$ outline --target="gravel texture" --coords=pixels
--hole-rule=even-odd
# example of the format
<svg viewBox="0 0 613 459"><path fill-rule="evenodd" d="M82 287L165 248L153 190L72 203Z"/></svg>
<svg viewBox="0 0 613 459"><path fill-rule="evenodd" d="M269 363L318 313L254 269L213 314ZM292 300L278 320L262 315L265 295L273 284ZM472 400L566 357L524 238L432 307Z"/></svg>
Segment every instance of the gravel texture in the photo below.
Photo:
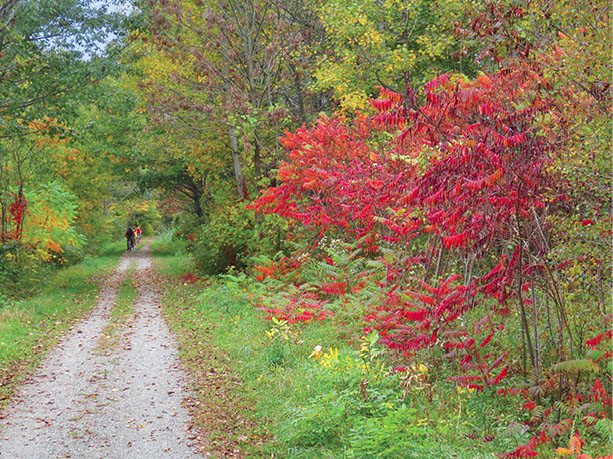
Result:
<svg viewBox="0 0 613 459"><path fill-rule="evenodd" d="M129 321L119 345L102 353L97 349L98 341L105 328L117 294L117 280L108 282L100 293L99 301L89 317L76 326L71 333L50 355L24 386L7 409L7 417L0 422L0 457L37 459L48 458L141 458L145 459L194 457L198 451L189 443L188 409L183 405L187 395L185 377L179 368L176 346L161 315L155 289L147 279L147 270L151 268L151 252L146 245L141 250L127 253L123 256L115 275L119 276L132 267L142 281L134 309L134 317Z"/></svg>

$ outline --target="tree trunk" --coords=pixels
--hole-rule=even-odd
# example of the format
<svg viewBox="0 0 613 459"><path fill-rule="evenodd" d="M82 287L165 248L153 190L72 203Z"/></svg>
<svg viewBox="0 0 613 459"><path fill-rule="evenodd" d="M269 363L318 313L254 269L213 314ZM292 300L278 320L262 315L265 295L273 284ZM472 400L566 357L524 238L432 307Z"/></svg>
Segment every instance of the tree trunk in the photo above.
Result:
<svg viewBox="0 0 613 459"><path fill-rule="evenodd" d="M234 172L237 188L238 193L241 198L245 200L247 196L244 178L240 161L240 157L238 147L238 139L236 133L236 129L234 125L230 123L228 127L228 133L230 141L230 146L232 154Z"/></svg>
<svg viewBox="0 0 613 459"><path fill-rule="evenodd" d="M247 196L244 177L242 170L238 145L238 139L235 126L232 120L228 119L227 124L228 134L229 140L233 163L233 167L238 194L244 200ZM230 105L229 100L231 96L231 78L229 66L230 64L230 59L225 50L229 48L229 44L226 39L225 46L221 46L223 60L222 64L223 86L223 92L224 104L227 108ZM222 3L221 7L225 7L225 3Z"/></svg>
<svg viewBox="0 0 613 459"><path fill-rule="evenodd" d="M294 65L290 63L289 67L292 72L294 79L293 83L295 88L297 98L299 117L301 122L306 123L307 121L305 108L304 103L304 99L301 79Z"/></svg>
<svg viewBox="0 0 613 459"><path fill-rule="evenodd" d="M6 215L7 211L5 202L0 201L0 220L1 224L0 231L0 242L5 242L7 239L7 232Z"/></svg>
<svg viewBox="0 0 613 459"><path fill-rule="evenodd" d="M521 236L521 231L519 231L519 243L520 245L519 262L517 284L517 293L520 310L521 325L524 335L529 358L532 368L536 367L535 366L534 349L532 343L529 327L523 296L523 278L522 274L523 266L523 239Z"/></svg>

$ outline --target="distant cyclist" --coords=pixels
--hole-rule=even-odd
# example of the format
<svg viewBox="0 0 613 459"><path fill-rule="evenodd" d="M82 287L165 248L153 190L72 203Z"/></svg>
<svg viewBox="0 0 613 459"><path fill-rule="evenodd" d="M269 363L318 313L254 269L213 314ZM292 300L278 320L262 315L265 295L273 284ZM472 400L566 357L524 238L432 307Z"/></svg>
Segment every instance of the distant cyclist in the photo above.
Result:
<svg viewBox="0 0 613 459"><path fill-rule="evenodd" d="M129 251L133 249L135 244L135 233L133 229L134 228L129 227L125 235L125 236L127 240L127 250Z"/></svg>
<svg viewBox="0 0 613 459"><path fill-rule="evenodd" d="M135 231L136 235L136 242L139 243L140 243L141 238L142 234L142 230L141 229L138 225Z"/></svg>

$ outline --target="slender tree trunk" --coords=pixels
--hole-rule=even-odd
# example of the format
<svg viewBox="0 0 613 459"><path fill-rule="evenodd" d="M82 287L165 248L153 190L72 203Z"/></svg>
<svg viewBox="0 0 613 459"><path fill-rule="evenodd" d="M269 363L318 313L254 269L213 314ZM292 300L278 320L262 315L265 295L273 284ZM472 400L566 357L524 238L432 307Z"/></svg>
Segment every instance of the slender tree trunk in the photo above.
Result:
<svg viewBox="0 0 613 459"><path fill-rule="evenodd" d="M228 118L227 127L229 140L233 163L233 167L238 194L244 200L247 196L245 182L241 164L238 143L238 139L235 126L232 120ZM222 73L224 81L223 86L223 92L224 104L227 108L230 104L228 103L231 96L231 78L229 66L230 64L230 59L226 51L230 47L228 42L221 46L223 62L222 63ZM222 2L221 6L225 8L225 2Z"/></svg>
<svg viewBox="0 0 613 459"><path fill-rule="evenodd" d="M297 99L299 116L301 122L304 123L307 121L305 108L304 103L304 99L301 78L294 65L290 63L289 67L293 75L293 81Z"/></svg>
<svg viewBox="0 0 613 459"><path fill-rule="evenodd" d="M192 187L193 194L194 208L196 216L201 220L204 215L204 211L201 204L201 200L203 195L203 192L200 186L196 182Z"/></svg>
<svg viewBox="0 0 613 459"><path fill-rule="evenodd" d="M244 56L247 67L247 71L249 98L251 105L251 109L255 111L257 117L257 111L261 107L257 98L256 89L257 84L255 74L254 55L256 51L256 44L253 37L254 31L258 26L254 21L256 16L255 11L249 11L245 5L244 15L247 19L248 25L245 29L243 35L243 44ZM262 172L262 164L261 153L262 149L258 134L258 128L256 124L253 131L254 143L253 158L254 170L257 182L261 178Z"/></svg>
<svg viewBox="0 0 613 459"><path fill-rule="evenodd" d="M6 204L2 201L0 201L0 220L1 224L0 233L0 242L5 242L7 238L6 214L7 210L6 208Z"/></svg>
<svg viewBox="0 0 613 459"><path fill-rule="evenodd" d="M238 195L244 200L247 196L244 177L243 174L240 160L240 156L238 148L238 139L236 133L236 129L234 125L230 121L228 128L228 133L230 142L230 146L232 154L234 173L237 187Z"/></svg>
<svg viewBox="0 0 613 459"><path fill-rule="evenodd" d="M525 335L527 349L531 365L534 369L535 364L534 355L534 351L530 334L527 316L524 303L523 294L523 278L522 274L523 268L523 239L521 235L521 231L520 229L519 240L520 247L517 286L517 293L520 309L521 326Z"/></svg>
<svg viewBox="0 0 613 459"><path fill-rule="evenodd" d="M547 325L548 333L552 340L554 340L553 339L555 335L551 319L551 312L549 304L549 297L546 293L544 297L544 298L546 314L547 314ZM559 358L559 346L555 346L556 348L556 362Z"/></svg>
<svg viewBox="0 0 613 459"><path fill-rule="evenodd" d="M442 242L439 250L437 262L434 277L434 279L437 280L441 273L442 259L443 261L444 256L444 252Z"/></svg>
<svg viewBox="0 0 613 459"><path fill-rule="evenodd" d="M260 179L262 175L262 171L263 169L262 164L261 149L261 145L258 136L257 131L258 133L257 127L254 131L255 142L253 158L254 168L256 179Z"/></svg>
<svg viewBox="0 0 613 459"><path fill-rule="evenodd" d="M534 335L534 360L535 358L534 374L535 384L538 384L541 378L541 367L539 345L538 317L537 312L537 307L535 291L533 283L531 286L532 310L533 329ZM540 404L540 393L537 393L536 398L537 404L541 405Z"/></svg>

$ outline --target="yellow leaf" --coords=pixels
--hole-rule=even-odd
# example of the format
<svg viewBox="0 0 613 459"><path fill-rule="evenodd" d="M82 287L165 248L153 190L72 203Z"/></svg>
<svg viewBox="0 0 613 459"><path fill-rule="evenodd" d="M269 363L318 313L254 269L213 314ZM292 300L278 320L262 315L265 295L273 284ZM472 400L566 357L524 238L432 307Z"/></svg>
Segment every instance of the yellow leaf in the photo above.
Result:
<svg viewBox="0 0 613 459"><path fill-rule="evenodd" d="M570 449L566 448L560 447L556 449L557 454L558 454L562 456L568 456L572 455L573 452Z"/></svg>
<svg viewBox="0 0 613 459"><path fill-rule="evenodd" d="M322 347L323 346L317 345L314 349L312 353L310 354L309 358L314 357L315 361L316 360L323 354Z"/></svg>

